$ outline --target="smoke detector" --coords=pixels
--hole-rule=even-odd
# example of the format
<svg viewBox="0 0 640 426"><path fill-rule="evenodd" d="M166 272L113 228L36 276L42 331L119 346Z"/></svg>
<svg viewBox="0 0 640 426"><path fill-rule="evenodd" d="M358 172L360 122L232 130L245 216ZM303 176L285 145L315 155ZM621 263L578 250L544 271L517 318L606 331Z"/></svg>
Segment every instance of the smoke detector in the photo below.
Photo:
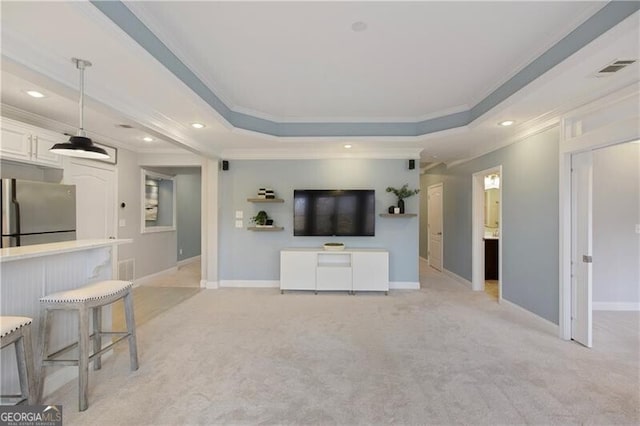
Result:
<svg viewBox="0 0 640 426"><path fill-rule="evenodd" d="M636 60L630 59L625 59L623 60L617 60L607 65L601 69L596 73L596 77L604 77L609 76L636 62Z"/></svg>

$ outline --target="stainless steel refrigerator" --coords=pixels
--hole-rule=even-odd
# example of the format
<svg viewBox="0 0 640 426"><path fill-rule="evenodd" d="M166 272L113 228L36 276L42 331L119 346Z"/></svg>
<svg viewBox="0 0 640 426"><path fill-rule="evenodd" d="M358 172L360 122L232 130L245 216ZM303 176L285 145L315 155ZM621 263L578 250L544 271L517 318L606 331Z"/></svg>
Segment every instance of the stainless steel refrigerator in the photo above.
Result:
<svg viewBox="0 0 640 426"><path fill-rule="evenodd" d="M76 190L75 185L66 185L11 179L2 179L0 184L2 207L2 232L1 247L13 247L72 240L76 240Z"/></svg>

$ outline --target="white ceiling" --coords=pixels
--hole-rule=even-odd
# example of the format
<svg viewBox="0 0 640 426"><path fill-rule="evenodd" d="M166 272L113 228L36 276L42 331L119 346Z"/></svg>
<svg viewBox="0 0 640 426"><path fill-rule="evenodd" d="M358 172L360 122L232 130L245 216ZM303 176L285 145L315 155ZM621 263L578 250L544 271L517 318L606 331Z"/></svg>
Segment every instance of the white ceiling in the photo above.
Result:
<svg viewBox="0 0 640 426"><path fill-rule="evenodd" d="M604 2L249 2L149 2L125 3L155 35L232 110L283 122L416 121L471 108L601 8ZM274 137L234 128L216 111L89 2L2 2L2 102L13 115L16 108L36 115L29 115L33 124L59 122L72 127L76 125L78 73L69 59L76 56L94 63L86 72L87 115L84 125L94 139L139 151L171 149L177 143L206 155L228 158L286 158L383 155L410 159L420 152L422 160L451 162L480 154L510 142L563 111L639 81L637 64L607 78L594 78L593 73L615 59L638 58L640 49L638 12L467 126L416 137ZM48 97L38 101L25 95L24 89L40 88ZM499 128L495 123L508 118L517 120L513 128ZM358 20L368 23L364 32L352 32L351 25ZM196 121L206 123L206 129L194 130L189 124ZM160 141L149 144L140 140L147 133ZM134 125L134 130L117 129L118 122ZM354 146L348 152L341 147L346 141Z"/></svg>

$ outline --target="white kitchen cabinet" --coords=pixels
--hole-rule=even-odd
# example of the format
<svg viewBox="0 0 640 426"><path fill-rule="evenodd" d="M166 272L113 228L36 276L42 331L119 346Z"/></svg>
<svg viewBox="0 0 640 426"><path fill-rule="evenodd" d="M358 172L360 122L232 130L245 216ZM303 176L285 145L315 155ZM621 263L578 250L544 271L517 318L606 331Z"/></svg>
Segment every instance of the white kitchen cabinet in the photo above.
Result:
<svg viewBox="0 0 640 426"><path fill-rule="evenodd" d="M52 132L6 118L2 118L0 126L0 158L41 165L60 168L62 167L62 158L58 155L48 151L55 143L64 142L65 140L63 136Z"/></svg>
<svg viewBox="0 0 640 426"><path fill-rule="evenodd" d="M347 249L339 251L330 251L314 248L290 248L281 251L281 268L280 285L281 291L288 290L339 291L353 292L358 291L381 291L388 292L389 286L388 263L388 251L381 249Z"/></svg>

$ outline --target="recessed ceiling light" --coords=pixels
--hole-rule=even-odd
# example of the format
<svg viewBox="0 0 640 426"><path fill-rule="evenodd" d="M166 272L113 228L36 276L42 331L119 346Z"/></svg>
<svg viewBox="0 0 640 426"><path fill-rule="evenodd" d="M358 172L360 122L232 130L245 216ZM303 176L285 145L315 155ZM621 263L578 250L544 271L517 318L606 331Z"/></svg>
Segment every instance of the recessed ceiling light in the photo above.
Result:
<svg viewBox="0 0 640 426"><path fill-rule="evenodd" d="M510 126L514 124L514 121L512 120L506 120L499 123L500 126Z"/></svg>
<svg viewBox="0 0 640 426"><path fill-rule="evenodd" d="M191 124L191 125L193 128L200 129L204 128L205 126L204 124L196 122L192 123Z"/></svg>
<svg viewBox="0 0 640 426"><path fill-rule="evenodd" d="M45 95L38 91L33 90L29 90L25 92L30 96L36 98L44 98L45 96Z"/></svg>
<svg viewBox="0 0 640 426"><path fill-rule="evenodd" d="M143 137L143 140L146 142L152 142L154 139L152 137L146 136L147 137Z"/></svg>
<svg viewBox="0 0 640 426"><path fill-rule="evenodd" d="M349 144L345 144L344 147L346 149L351 149L352 147L353 146Z"/></svg>
<svg viewBox="0 0 640 426"><path fill-rule="evenodd" d="M361 21L357 21L352 24L351 27L354 32L361 32L366 30L367 29L367 25L365 22Z"/></svg>

